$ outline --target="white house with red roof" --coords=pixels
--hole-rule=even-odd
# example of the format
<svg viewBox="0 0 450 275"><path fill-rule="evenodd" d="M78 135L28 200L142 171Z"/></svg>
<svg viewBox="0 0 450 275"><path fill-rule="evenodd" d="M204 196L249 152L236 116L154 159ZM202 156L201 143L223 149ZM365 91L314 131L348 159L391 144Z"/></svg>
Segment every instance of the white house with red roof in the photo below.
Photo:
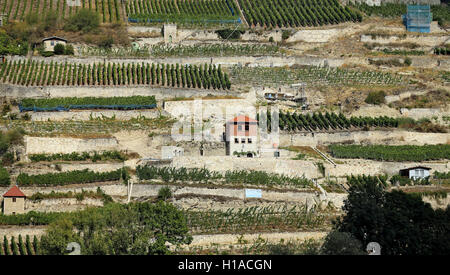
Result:
<svg viewBox="0 0 450 275"><path fill-rule="evenodd" d="M240 115L226 122L225 127L225 134L224 134L226 145L226 155L234 155L250 157L254 157L258 155L258 121L247 116L243 115Z"/></svg>
<svg viewBox="0 0 450 275"><path fill-rule="evenodd" d="M26 195L21 191L17 185L8 190L4 195L3 193L3 214L7 215L16 214L20 214L25 213L25 203Z"/></svg>

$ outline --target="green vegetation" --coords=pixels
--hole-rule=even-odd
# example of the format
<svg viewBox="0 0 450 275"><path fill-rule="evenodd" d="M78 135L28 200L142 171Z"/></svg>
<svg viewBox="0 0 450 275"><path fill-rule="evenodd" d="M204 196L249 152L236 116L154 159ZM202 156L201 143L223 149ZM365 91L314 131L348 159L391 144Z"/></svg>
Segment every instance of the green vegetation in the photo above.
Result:
<svg viewBox="0 0 450 275"><path fill-rule="evenodd" d="M130 97L81 97L59 98L38 99L34 99L28 98L22 100L20 104L22 108L56 108L60 107L67 108L74 108L78 106L88 109L90 105L94 108L98 108L112 106L120 107L126 109L132 109L139 108L139 106L150 106L156 104L155 96L132 96Z"/></svg>
<svg viewBox="0 0 450 275"><path fill-rule="evenodd" d="M369 92L365 100L366 103L371 104L379 105L385 103L385 97L386 95L384 91L372 91L374 92Z"/></svg>
<svg viewBox="0 0 450 275"><path fill-rule="evenodd" d="M357 12L341 5L338 0L302 0L298 1L290 0L282 0L278 1L266 0L255 1L247 0L238 0L240 6L248 23L250 26L271 27L288 27L311 26L318 26L330 24L336 24L348 21L362 21L362 16Z"/></svg>
<svg viewBox="0 0 450 275"><path fill-rule="evenodd" d="M10 127L5 127L10 130L4 132L0 131L0 150L1 164L4 166L10 166L15 161L14 154L12 151L13 147L17 145L23 145L24 141L23 136L25 132L22 128ZM9 104L8 107L3 109L3 112L8 112ZM0 174L5 177L5 175L2 171Z"/></svg>
<svg viewBox="0 0 450 275"><path fill-rule="evenodd" d="M0 167L0 186L9 186L11 182L9 173L6 168L2 167Z"/></svg>
<svg viewBox="0 0 450 275"><path fill-rule="evenodd" d="M189 1L177 0L130 0L126 6L126 12L130 22L147 22L151 23L160 22L189 23L206 23L210 22L225 23L230 20L235 22L239 17L239 12L234 2L235 1L219 0L212 1L208 0L193 0Z"/></svg>
<svg viewBox="0 0 450 275"><path fill-rule="evenodd" d="M34 162L49 161L47 162L56 161L84 161L91 160L92 162L101 161L107 161L111 160L116 161L124 161L128 159L128 156L121 152L117 151L109 151L99 152L96 151L92 152L85 152L81 153L75 152L68 154L32 154L28 156L31 161Z"/></svg>
<svg viewBox="0 0 450 275"><path fill-rule="evenodd" d="M254 85L278 87L278 85L283 85L304 82L311 86L351 86L355 85L372 86L383 86L398 85L406 82L404 77L386 72L357 70L336 68L309 66L297 66L288 68L282 67L255 67L233 66L230 71L230 76L233 82L237 84L250 84Z"/></svg>
<svg viewBox="0 0 450 275"><path fill-rule="evenodd" d="M137 166L136 173L140 180L147 180L160 179L166 182L170 182L189 181L208 184L209 183L222 182L226 184L248 184L253 185L276 186L307 187L313 187L312 182L304 177L291 177L273 173L269 173L261 171L228 171L224 174L206 169L192 168L194 169L181 168L146 166Z"/></svg>
<svg viewBox="0 0 450 275"><path fill-rule="evenodd" d="M450 206L445 210L440 209L434 210L429 203L424 203L420 197L395 190L387 192L383 184L372 179L361 183L350 185L349 193L343 207L345 214L335 222L335 230L342 232L347 232L362 243L362 247L366 247L369 242L375 241L381 245L381 255L448 255L450 251L450 223Z"/></svg>
<svg viewBox="0 0 450 275"><path fill-rule="evenodd" d="M210 45L194 45L196 46L184 45L170 46L154 45L150 47L144 47L136 49L131 47L125 48L111 48L85 47L81 49L81 54L85 56L96 56L119 57L156 57L160 58L167 57L204 57L227 56L237 56L260 55L279 55L279 47L275 45L262 45L258 44L250 45L239 45L217 44L212 44Z"/></svg>
<svg viewBox="0 0 450 275"><path fill-rule="evenodd" d="M38 255L39 251L38 247L39 243L35 235L32 243L30 236L26 234L25 241L23 239L21 234L19 234L17 242L14 236L13 236L10 241L4 235L3 242L0 239L0 256L5 255L24 255L22 256L31 255Z"/></svg>
<svg viewBox="0 0 450 275"><path fill-rule="evenodd" d="M100 19L99 14L94 11L88 10L90 9L83 9L85 8L81 9L75 14L70 17L67 22L64 26L65 31L71 31L75 32L77 31L90 32L98 29L100 24Z"/></svg>
<svg viewBox="0 0 450 275"><path fill-rule="evenodd" d="M188 225L191 231L196 234L238 233L253 232L272 231L270 230L281 231L316 230L323 229L330 224L329 216L327 212L314 207L307 207L306 205L290 207L286 205L280 205L278 206L272 206L262 207L256 206L236 209L230 208L226 210L188 211L184 211L184 215L186 216Z"/></svg>
<svg viewBox="0 0 450 275"><path fill-rule="evenodd" d="M326 112L325 114L319 113L308 114L279 112L279 126L281 130L290 131L315 131L322 130L331 131L347 129L351 127L359 128L368 127L398 127L399 124L397 119L384 116L375 118L369 117L352 117L348 120L342 113L338 114ZM268 118L269 124L271 120L271 114Z"/></svg>
<svg viewBox="0 0 450 275"><path fill-rule="evenodd" d="M29 175L26 173L20 173L17 179L17 183L23 186L54 186L72 184L78 184L98 182L115 181L121 180L128 175L127 169L118 169L114 171L108 172L93 172L86 169L84 170L79 170L57 173L51 173L35 175Z"/></svg>
<svg viewBox="0 0 450 275"><path fill-rule="evenodd" d="M30 211L25 214L7 215L0 214L0 225L19 225L17 226L24 225L47 225L55 220L60 217L75 215L73 214L77 212L40 212Z"/></svg>
<svg viewBox="0 0 450 275"><path fill-rule="evenodd" d="M352 234L346 232L332 231L326 236L324 243L321 248L321 255L367 255L367 252L364 251L361 242L357 239L352 236Z"/></svg>
<svg viewBox="0 0 450 275"><path fill-rule="evenodd" d="M15 38L10 36L4 29L0 29L0 55L26 55L28 51L28 44L20 39Z"/></svg>
<svg viewBox="0 0 450 275"><path fill-rule="evenodd" d="M354 158L369 159L383 161L396 161L400 162L405 161L414 161L418 162L431 160L450 159L450 145L444 144L442 145L425 145L421 146L411 145L394 146L384 145L330 145L329 150L332 156L338 158Z"/></svg>
<svg viewBox="0 0 450 275"><path fill-rule="evenodd" d="M172 191L171 191L170 187L166 186L159 189L157 198L162 201L166 201L171 198L173 197Z"/></svg>
<svg viewBox="0 0 450 275"><path fill-rule="evenodd" d="M174 206L163 202L159 202L155 204L145 203L132 203L124 205L111 203L101 208L91 208L71 214L56 220L49 226L45 235L41 237L40 249L42 254L49 255L56 255L67 254L66 247L69 242L78 242L82 246L81 253L85 255L129 255L170 254L171 252L166 244L179 245L191 243L193 237L189 235L186 219L181 211Z"/></svg>
<svg viewBox="0 0 450 275"><path fill-rule="evenodd" d="M403 15L407 13L407 5L402 3L382 3L381 6L370 6L364 3L358 4L351 4L349 5L355 7L363 12L369 16L373 15L392 18L394 17L399 18ZM431 5L431 12L433 16L433 21L438 21L439 25L443 26L447 24L450 20L450 10L446 3L441 5Z"/></svg>
<svg viewBox="0 0 450 275"><path fill-rule="evenodd" d="M0 65L0 70L4 73L0 80L1 82L6 83L25 86L53 86L57 85L78 86L114 86L137 85L190 88L205 89L230 89L231 85L228 75L222 71L221 66L206 64L198 66L196 65L133 63L103 63L85 64L50 62L50 64L43 61L39 62L28 60L8 61Z"/></svg>
<svg viewBox="0 0 450 275"><path fill-rule="evenodd" d="M444 173L446 172L439 173L441 172L435 171L433 177L435 179L450 179L450 172Z"/></svg>
<svg viewBox="0 0 450 275"><path fill-rule="evenodd" d="M434 48L434 54L439 55L450 55L450 47L445 47L447 48Z"/></svg>
<svg viewBox="0 0 450 275"><path fill-rule="evenodd" d="M52 199L71 198L75 198L79 201L83 201L85 198L89 198L100 199L102 200L104 204L108 203L113 201L112 197L103 192L103 191L99 186L96 191L97 192L91 191L86 191L82 189L81 192L74 192L70 191L66 192L56 192L52 191L49 193L41 193L39 192L35 193L31 196L27 197L28 200L35 201L41 201L45 199Z"/></svg>
<svg viewBox="0 0 450 275"><path fill-rule="evenodd" d="M27 17L35 15L50 15L54 16L55 20L62 21L67 18L69 22L81 24L82 23L91 23L92 17L100 17L103 23L120 21L122 17L120 17L122 9L120 4L120 0L80 0L83 6L79 7L69 7L66 0L2 0L0 3L1 12L7 15L8 20L26 20ZM73 19L76 16L83 18L78 20Z"/></svg>

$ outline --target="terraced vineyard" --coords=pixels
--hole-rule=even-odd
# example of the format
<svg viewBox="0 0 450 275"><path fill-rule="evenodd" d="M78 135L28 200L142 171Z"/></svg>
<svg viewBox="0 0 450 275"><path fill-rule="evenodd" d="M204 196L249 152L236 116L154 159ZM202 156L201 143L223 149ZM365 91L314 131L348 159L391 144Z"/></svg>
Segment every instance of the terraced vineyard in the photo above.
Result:
<svg viewBox="0 0 450 275"><path fill-rule="evenodd" d="M187 23L205 22L218 23L232 23L237 21L240 16L239 12L233 0L192 0L188 1L182 0L130 0L126 6L126 13L130 22L164 22Z"/></svg>
<svg viewBox="0 0 450 275"><path fill-rule="evenodd" d="M364 127L398 127L399 122L397 119L384 116L374 118L370 117L356 117L346 118L342 113L338 114L326 112L325 114L319 113L307 114L279 112L279 126L281 130L294 131L338 130L347 129L351 127L361 128ZM271 120L269 116L267 120Z"/></svg>
<svg viewBox="0 0 450 275"><path fill-rule="evenodd" d="M156 101L154 96L134 96L130 97L112 97L108 98L102 97L103 98L87 97L79 98L75 97L69 98L34 99L23 99L19 105L20 111L58 111L74 109L117 109L121 110L140 109L151 109L156 108Z"/></svg>
<svg viewBox="0 0 450 275"><path fill-rule="evenodd" d="M79 6L70 6L67 4L67 0L0 0L0 8L2 13L7 15L8 20L24 20L27 14L34 13L41 15L49 13L57 14L59 19L65 19L76 13L76 11L82 8L87 8L91 10L95 10L100 16L101 20L105 23L118 21L122 20L122 13L121 0L78 0L81 5Z"/></svg>
<svg viewBox="0 0 450 275"><path fill-rule="evenodd" d="M113 86L138 85L187 88L210 89L230 89L231 85L228 75L222 71L221 66L217 66L208 64L198 66L194 65L134 63L104 63L84 64L52 62L49 63L43 62L19 60L20 61L7 61L2 64L0 70L0 82L24 86Z"/></svg>
<svg viewBox="0 0 450 275"><path fill-rule="evenodd" d="M369 159L381 161L422 161L446 159L450 159L450 145L442 144L444 145L427 145L421 146L409 145L399 146L377 145L370 145L366 146L358 145L330 145L329 148L332 156L338 158L352 158Z"/></svg>
<svg viewBox="0 0 450 275"><path fill-rule="evenodd" d="M356 85L371 86L375 85L380 86L398 85L407 83L405 78L401 76L392 74L388 72L370 71L360 71L348 69L332 68L328 67L306 66L299 68L293 68L275 67L271 68L263 67L245 67L235 66L231 68L230 76L234 84L250 84L269 86L275 86L287 84L292 84L300 82L308 83L309 86L339 85L342 86Z"/></svg>
<svg viewBox="0 0 450 275"><path fill-rule="evenodd" d="M240 6L243 11L246 20L250 26L271 27L288 27L311 26L320 26L330 24L336 24L348 21L361 21L362 17L359 13L341 5L337 0L261 0L257 1L251 0L238 0Z"/></svg>
<svg viewBox="0 0 450 275"><path fill-rule="evenodd" d="M289 207L284 204L279 206L259 207L257 206L240 209L235 209L231 208L223 211L212 210L200 212L198 211L185 211L185 215L187 219L190 230L196 234L216 233L253 232L269 231L306 230L318 230L330 225L330 222L326 213L314 207L309 209L306 205Z"/></svg>
<svg viewBox="0 0 450 275"><path fill-rule="evenodd" d="M36 236L32 237L27 234L24 239L20 233L17 238L13 236L11 239L7 239L5 235L2 241L0 238L0 256L5 255L5 256L10 255L40 255L40 243Z"/></svg>
<svg viewBox="0 0 450 275"><path fill-rule="evenodd" d="M148 57L155 57L159 58L170 57L202 57L225 56L271 55L278 55L280 48L275 45L261 45L257 44L247 45L208 44L203 45L197 45L193 46L187 45L170 46L166 45L154 45L150 47L143 47L139 49L127 48L122 48L108 49L92 47L86 47L81 50L81 55L86 56L96 56L119 57L133 57L137 58Z"/></svg>

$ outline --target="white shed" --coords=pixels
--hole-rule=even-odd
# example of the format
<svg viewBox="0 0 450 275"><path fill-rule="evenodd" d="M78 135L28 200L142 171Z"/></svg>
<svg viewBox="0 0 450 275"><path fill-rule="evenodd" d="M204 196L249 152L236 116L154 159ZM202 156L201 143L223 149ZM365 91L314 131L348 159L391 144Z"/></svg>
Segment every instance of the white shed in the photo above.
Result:
<svg viewBox="0 0 450 275"><path fill-rule="evenodd" d="M406 177L410 177L408 178L416 180L418 179L422 179L426 178L430 176L430 172L431 168L426 167L422 166L416 166L418 167L414 167L403 169L400 170L400 175Z"/></svg>

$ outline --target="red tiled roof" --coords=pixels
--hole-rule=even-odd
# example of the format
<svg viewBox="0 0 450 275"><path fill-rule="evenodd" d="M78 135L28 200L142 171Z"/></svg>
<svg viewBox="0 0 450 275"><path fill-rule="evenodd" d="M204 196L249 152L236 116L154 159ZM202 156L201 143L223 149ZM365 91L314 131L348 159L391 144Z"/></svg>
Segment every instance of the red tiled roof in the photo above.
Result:
<svg viewBox="0 0 450 275"><path fill-rule="evenodd" d="M16 186L13 187L6 192L3 196L4 197L26 197L26 195Z"/></svg>
<svg viewBox="0 0 450 275"><path fill-rule="evenodd" d="M229 122L258 122L257 120L247 117L249 116L240 115L228 121Z"/></svg>

